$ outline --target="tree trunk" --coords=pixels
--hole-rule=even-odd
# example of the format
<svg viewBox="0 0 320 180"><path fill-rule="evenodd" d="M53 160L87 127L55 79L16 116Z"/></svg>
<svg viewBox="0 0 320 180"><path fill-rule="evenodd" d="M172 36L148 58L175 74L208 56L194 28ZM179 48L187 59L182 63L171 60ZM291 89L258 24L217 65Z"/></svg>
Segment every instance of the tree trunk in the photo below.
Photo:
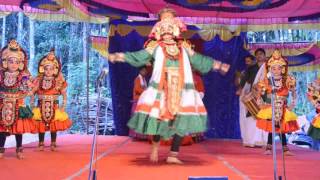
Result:
<svg viewBox="0 0 320 180"><path fill-rule="evenodd" d="M30 53L30 57L28 66L29 70L33 76L34 74L35 76L36 72L34 66L35 68L35 47L34 30L34 20L31 20L29 17L29 39Z"/></svg>
<svg viewBox="0 0 320 180"><path fill-rule="evenodd" d="M90 121L89 114L89 61L88 44L88 39L89 41L88 34L89 30L88 25L89 27L88 23L83 23L82 35L83 47L83 64L85 64L87 65L82 67L87 68L82 72L86 72L85 76L86 84L85 82L86 88L86 94L87 108L86 112L87 116L87 134L89 131L89 119Z"/></svg>
<svg viewBox="0 0 320 180"><path fill-rule="evenodd" d="M58 34L55 34L55 39L54 43L55 55L59 57L60 57L60 52L59 45Z"/></svg>
<svg viewBox="0 0 320 180"><path fill-rule="evenodd" d="M72 82L73 78L73 74L72 71L74 68L72 59L74 56L73 49L74 51L74 39L76 38L72 38L76 36L77 23L70 23L70 37L68 45L68 53L67 62L70 62L67 65L67 71L66 78L69 82L68 81L69 87L69 88L73 89L74 84ZM67 95L69 99L73 98L70 93L73 91L67 91L68 94Z"/></svg>
<svg viewBox="0 0 320 180"><path fill-rule="evenodd" d="M75 23L70 23L70 37L68 51L68 57L66 61L69 62L70 62L67 67L67 72L66 76L69 77L66 79L71 79L72 77L72 68L73 68L71 64L73 63L72 58L74 57L73 50L74 52L74 47L75 43L74 42L75 38L72 38L76 36L77 25L79 24Z"/></svg>
<svg viewBox="0 0 320 180"><path fill-rule="evenodd" d="M83 44L83 63L87 63L89 57L88 48L88 39L89 41L88 34L89 30L88 26L89 27L88 23L83 23L83 33L82 31L83 38L82 36Z"/></svg>
<svg viewBox="0 0 320 180"><path fill-rule="evenodd" d="M3 48L5 46L6 42L6 17L5 16L1 19L3 20L2 23L2 43L1 47Z"/></svg>
<svg viewBox="0 0 320 180"><path fill-rule="evenodd" d="M22 35L23 31L22 33L23 29L23 14L24 13L20 12L18 14L18 25L17 36L17 40L20 44L20 45L22 44L23 34Z"/></svg>

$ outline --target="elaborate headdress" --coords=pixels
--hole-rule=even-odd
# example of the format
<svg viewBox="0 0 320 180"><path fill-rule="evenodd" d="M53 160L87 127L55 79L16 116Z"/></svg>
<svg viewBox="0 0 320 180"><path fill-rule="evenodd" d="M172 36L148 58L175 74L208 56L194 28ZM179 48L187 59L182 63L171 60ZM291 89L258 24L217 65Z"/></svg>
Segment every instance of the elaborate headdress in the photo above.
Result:
<svg viewBox="0 0 320 180"><path fill-rule="evenodd" d="M44 67L48 65L52 65L54 68L54 74L56 77L59 73L61 69L61 65L59 60L56 58L55 53L53 48L47 55L40 60L38 68L38 72L41 74L45 73L44 72Z"/></svg>
<svg viewBox="0 0 320 180"><path fill-rule="evenodd" d="M160 20L160 21L156 23L152 29L150 34L149 35L150 38L156 38L157 40L161 39L161 36L165 34L172 34L175 38L179 38L181 34L181 32L183 32L187 30L186 25L179 19L175 17L175 12L173 9L167 8L165 8L160 11ZM161 16L164 13L169 13L173 15L171 16Z"/></svg>
<svg viewBox="0 0 320 180"><path fill-rule="evenodd" d="M318 79L308 85L308 89L307 94L309 98L309 99L312 103L317 109L320 109L320 79Z"/></svg>
<svg viewBox="0 0 320 180"><path fill-rule="evenodd" d="M166 8L161 9L158 14L160 20L167 18L169 17L167 16L164 15L170 15L170 17L173 16L171 17L176 17L176 11L174 9L166 7Z"/></svg>
<svg viewBox="0 0 320 180"><path fill-rule="evenodd" d="M275 50L272 55L270 59L267 61L266 68L266 73L268 73L269 72L271 67L274 66L281 66L282 68L282 73L283 75L287 75L288 69L288 61L282 57L281 52L279 50Z"/></svg>
<svg viewBox="0 0 320 180"><path fill-rule="evenodd" d="M27 65L27 58L25 53L18 43L17 44L16 40L11 40L8 45L3 48L1 52L1 58L2 64L1 62L2 68L7 69L8 66L7 65L9 59L14 58L18 60L19 62L19 70L21 71L25 69Z"/></svg>
<svg viewBox="0 0 320 180"><path fill-rule="evenodd" d="M268 74L271 70L271 67L276 66L280 66L281 68L281 74L284 87L285 86L290 89L295 89L296 85L296 81L294 77L289 75L288 74L288 61L284 58L282 56L280 51L279 50L275 50L272 55L270 59L267 62L265 68L266 66L265 75L265 79L268 79Z"/></svg>

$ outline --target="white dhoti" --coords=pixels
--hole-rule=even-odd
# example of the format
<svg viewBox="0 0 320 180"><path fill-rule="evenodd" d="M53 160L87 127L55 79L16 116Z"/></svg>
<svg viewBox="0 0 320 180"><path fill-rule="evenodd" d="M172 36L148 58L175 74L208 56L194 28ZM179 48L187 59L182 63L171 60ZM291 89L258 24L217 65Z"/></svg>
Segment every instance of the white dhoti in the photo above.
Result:
<svg viewBox="0 0 320 180"><path fill-rule="evenodd" d="M252 147L257 146L262 146L266 145L267 139L267 132L265 132L257 127L255 118L252 116L247 117L247 112L248 112L245 106L242 102L241 99L244 95L249 93L251 85L247 83L246 83L243 89L239 99L239 119L242 142L244 146L248 146Z"/></svg>

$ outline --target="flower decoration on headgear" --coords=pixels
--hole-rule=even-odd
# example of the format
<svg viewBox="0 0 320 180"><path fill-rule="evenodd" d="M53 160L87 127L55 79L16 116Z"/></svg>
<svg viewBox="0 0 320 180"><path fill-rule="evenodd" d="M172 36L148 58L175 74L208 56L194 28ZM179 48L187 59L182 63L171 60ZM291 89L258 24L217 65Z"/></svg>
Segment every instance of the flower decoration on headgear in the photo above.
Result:
<svg viewBox="0 0 320 180"><path fill-rule="evenodd" d="M40 60L38 68L38 72L43 75L45 66L53 66L54 68L54 75L57 77L61 70L61 64L60 62L55 55L55 53L54 49L51 49L49 53L44 57Z"/></svg>
<svg viewBox="0 0 320 180"><path fill-rule="evenodd" d="M282 68L282 72L280 72L284 75L288 74L287 73L288 67L288 61L282 57L281 53L277 48L273 53L270 59L267 61L266 72L269 72L271 67L276 66L281 66Z"/></svg>
<svg viewBox="0 0 320 180"><path fill-rule="evenodd" d="M152 29L150 35L149 33L149 38L154 38L158 40L160 40L162 36L166 34L170 34L174 36L174 38L180 38L181 33L188 30L185 24L179 19L175 17L175 12L173 9L167 8L165 8L160 11L160 21L156 23ZM168 16L166 16L165 13L168 14L170 15ZM162 14L163 12L163 16Z"/></svg>
<svg viewBox="0 0 320 180"><path fill-rule="evenodd" d="M8 60L13 58L17 60L19 63L19 70L21 71L25 69L27 65L27 58L25 53L16 40L11 40L8 45L3 48L1 52L1 58L2 64L1 62L2 68L7 69L8 65L7 67Z"/></svg>

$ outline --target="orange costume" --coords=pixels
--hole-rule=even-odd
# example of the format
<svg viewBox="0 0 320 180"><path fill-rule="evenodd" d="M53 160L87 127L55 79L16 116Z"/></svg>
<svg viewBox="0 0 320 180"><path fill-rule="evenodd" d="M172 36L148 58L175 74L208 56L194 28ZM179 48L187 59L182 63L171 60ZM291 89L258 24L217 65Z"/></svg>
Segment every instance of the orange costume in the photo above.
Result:
<svg viewBox="0 0 320 180"><path fill-rule="evenodd" d="M193 76L194 84L195 88L198 92L203 93L205 92L204 85L201 77L197 72L193 72Z"/></svg>
<svg viewBox="0 0 320 180"><path fill-rule="evenodd" d="M230 65L222 63L213 59L194 52L190 43L181 39L181 32L186 31L186 25L179 19L175 17L176 12L168 7L160 11L160 21L155 24L149 36L150 38L147 42L145 48L139 51L122 53L109 54L108 59L112 62L126 62L135 67L140 67L152 62L153 66L153 70L148 87L141 95L138 101L134 114L127 124L129 128L135 130L136 132L148 135L153 135L152 147L150 155L150 161L154 162L158 162L158 148L161 138L166 139L173 138L173 143L166 161L168 163L183 164L177 157L179 151L179 147L183 136L194 133L202 132L206 131L207 113L199 94L195 89L192 76L191 66L203 73L207 73L213 69L222 73L226 73L229 69Z"/></svg>
<svg viewBox="0 0 320 180"><path fill-rule="evenodd" d="M133 94L133 98L131 112L133 114L136 108L137 102L140 96L147 87L147 82L145 78L145 77L140 74L137 74L139 75L135 78L134 83ZM149 138L147 137L149 136L138 133L137 134L134 130L130 129L129 132L129 136L134 138L137 139L142 140L146 140Z"/></svg>
<svg viewBox="0 0 320 180"><path fill-rule="evenodd" d="M275 127L275 132L279 134L281 137L283 148L285 155L292 155L287 145L285 133L292 132L298 130L299 128L297 121L297 115L290 110L294 108L295 104L296 93L295 78L288 75L288 62L283 58L278 50L276 50L266 64L266 69L264 79L259 82L256 86L258 91L258 96L262 96L264 102L259 102L261 109L256 116L257 122L257 127L269 133L267 146L265 154L271 154L272 144L272 114L274 114ZM271 80L267 77L268 73L274 74L274 87L272 88ZM271 103L272 91L274 91L274 107L272 110ZM292 95L292 100L290 105L288 105L288 97L290 91Z"/></svg>
<svg viewBox="0 0 320 180"><path fill-rule="evenodd" d="M188 135L183 137L183 139L181 143L183 145L190 145L196 142L202 141L204 136L203 133L196 133L194 134ZM193 74L194 85L196 90L198 91L202 99L204 97L204 93L205 91L203 82L201 77L198 73L194 71ZM167 145L171 145L172 143L172 139L168 140L163 140L162 139L161 144Z"/></svg>
<svg viewBox="0 0 320 180"><path fill-rule="evenodd" d="M48 55L42 58L39 63L38 71L39 73L36 79L35 83L36 85L35 94L38 98L38 107L33 109L33 118L36 125L36 129L39 134L39 147L42 149L44 145L43 143L44 139L44 134L46 131L50 131L52 135L51 137L52 143L51 145L52 151L55 147L55 140L57 131L62 131L68 129L72 125L72 121L69 119L67 114L64 110L66 103L66 90L67 84L61 72L61 65L59 61L55 56L52 50ZM59 108L59 103L58 99L61 94L63 97L63 104L61 108ZM50 71L50 68L52 68L52 75L47 75L46 71ZM34 102L34 96L32 102Z"/></svg>
<svg viewBox="0 0 320 180"><path fill-rule="evenodd" d="M31 76L27 68L27 56L25 52L15 40L12 40L7 46L2 49L1 54L0 82L0 109L1 113L0 120L0 159L3 155L4 151L4 146L6 138L6 135L15 134L17 143L17 156L20 160L22 157L22 134L25 133L34 131L34 125L32 119L32 114L31 109L24 104L24 98L30 93L32 89Z"/></svg>
<svg viewBox="0 0 320 180"><path fill-rule="evenodd" d="M139 98L143 91L147 88L147 84L146 80L143 76L139 74L135 79L134 82L133 96L133 100L136 102Z"/></svg>
<svg viewBox="0 0 320 180"><path fill-rule="evenodd" d="M311 124L308 130L308 135L313 138L314 142L319 141L320 141L320 78L319 78L315 80L315 81L308 85L308 89L307 96L309 100L315 108L315 115L312 119ZM317 145L314 144L314 145L316 149L318 148Z"/></svg>
<svg viewBox="0 0 320 180"><path fill-rule="evenodd" d="M295 131L299 129L297 122L297 118L296 114L289 110L287 103L287 99L289 95L289 92L292 92L293 98L291 105L291 110L295 105L295 98L296 94L295 89L295 78L287 74L288 68L288 62L282 58L280 52L276 50L268 61L266 67L266 73L264 79L258 83L258 88L259 94L262 94L265 103L261 105L261 109L257 115L257 127L268 132L272 132L272 111L271 102L272 88L271 81L267 78L267 74L272 66L281 66L282 70L282 75L281 79L275 79L275 103L275 113L276 129L275 129L277 133L286 133Z"/></svg>

